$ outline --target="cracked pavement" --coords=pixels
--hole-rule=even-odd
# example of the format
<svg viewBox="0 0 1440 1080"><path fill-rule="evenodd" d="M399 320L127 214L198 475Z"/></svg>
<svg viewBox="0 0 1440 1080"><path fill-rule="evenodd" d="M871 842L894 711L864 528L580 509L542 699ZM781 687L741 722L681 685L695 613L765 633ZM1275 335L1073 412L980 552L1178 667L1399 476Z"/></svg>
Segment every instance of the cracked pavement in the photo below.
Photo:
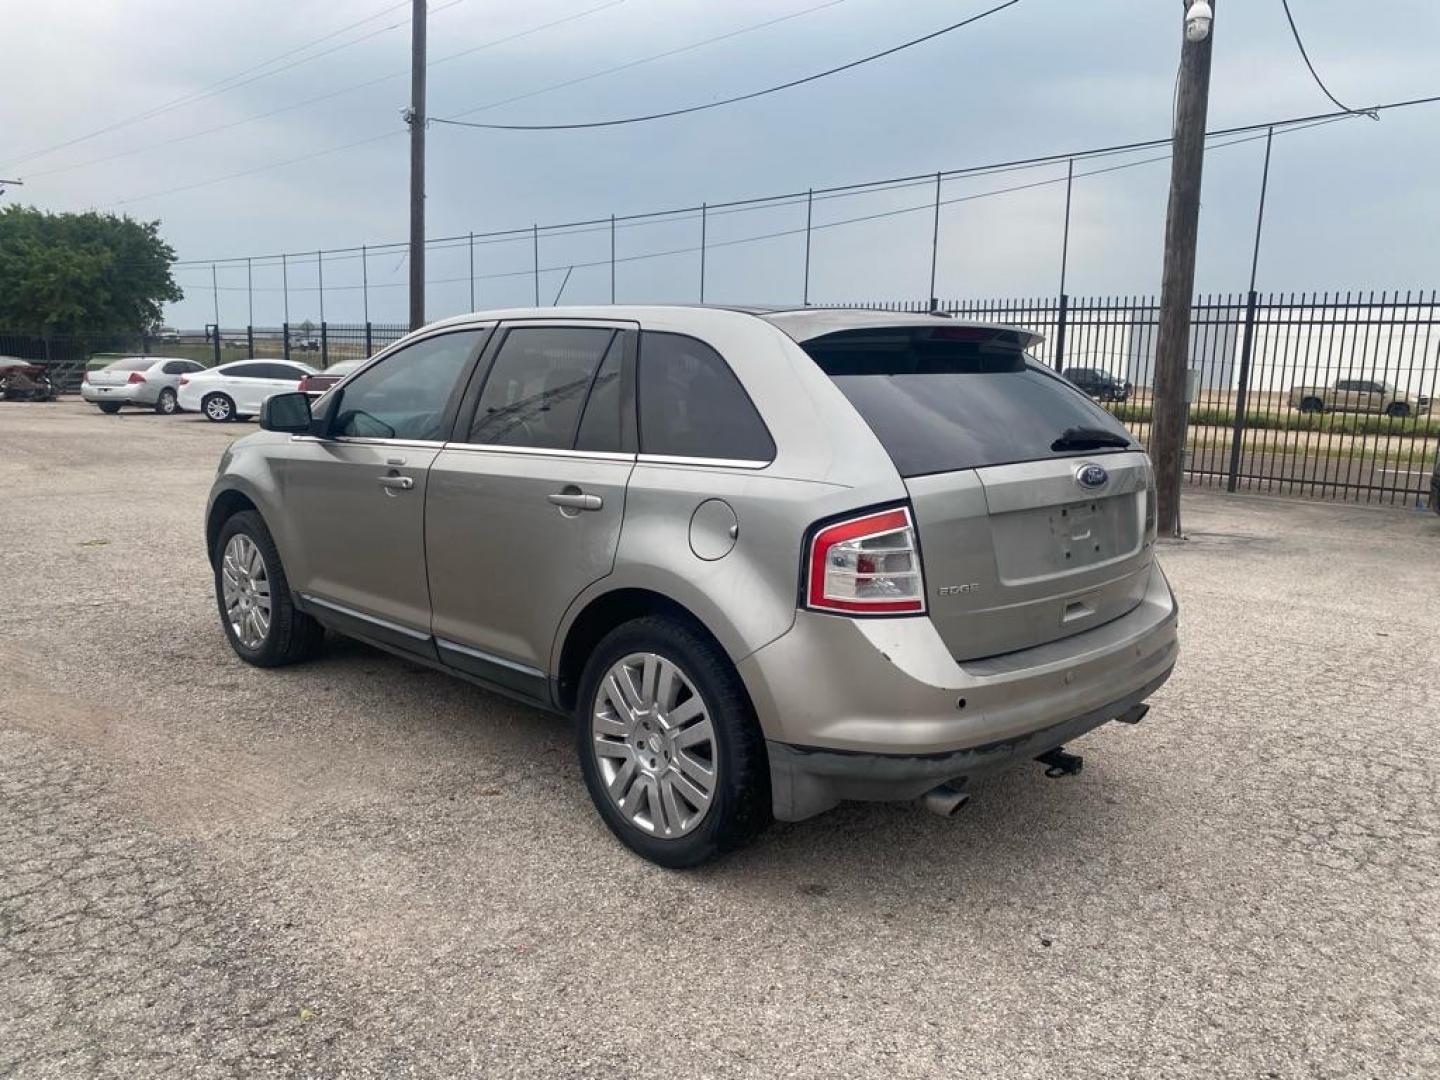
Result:
<svg viewBox="0 0 1440 1080"><path fill-rule="evenodd" d="M909 806L848 805L805 824L773 827L753 848L699 872L671 873L643 864L613 842L590 808L562 722L358 645L333 639L318 662L272 673L247 668L232 656L217 624L201 537L204 494L223 445L254 427L127 413L111 418L72 402L0 407L0 1078L521 1076L530 1077L1096 1077L1418 1077L1440 1075L1440 838L1435 747L1440 744L1440 518L1416 512L1191 493L1184 509L1191 540L1161 553L1182 604L1182 663L1138 729L1109 724L1070 747L1087 758L1080 777L1046 781L1039 766L991 779L954 821Z"/></svg>

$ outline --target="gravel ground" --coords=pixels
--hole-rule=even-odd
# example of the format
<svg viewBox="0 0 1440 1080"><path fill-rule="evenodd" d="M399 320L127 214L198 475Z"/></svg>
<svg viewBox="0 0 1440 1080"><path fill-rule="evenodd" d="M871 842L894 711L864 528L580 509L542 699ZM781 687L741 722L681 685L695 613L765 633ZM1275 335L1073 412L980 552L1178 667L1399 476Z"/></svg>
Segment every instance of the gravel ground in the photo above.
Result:
<svg viewBox="0 0 1440 1080"><path fill-rule="evenodd" d="M991 780L953 822L908 805L849 805L804 825L774 827L754 848L699 872L669 873L640 862L612 841L589 806L563 723L358 645L334 641L320 661L280 672L253 671L233 658L218 627L200 538L204 495L222 445L253 427L132 413L109 418L75 403L0 407L0 1077L459 1076L687 1077L1434 1076L1440 1073L1440 872L1435 755L1440 742L1440 517L1196 493L1185 505L1191 540L1163 553L1182 606L1182 663L1138 729L1110 725L1083 739L1084 774L1051 782L1037 765Z"/></svg>

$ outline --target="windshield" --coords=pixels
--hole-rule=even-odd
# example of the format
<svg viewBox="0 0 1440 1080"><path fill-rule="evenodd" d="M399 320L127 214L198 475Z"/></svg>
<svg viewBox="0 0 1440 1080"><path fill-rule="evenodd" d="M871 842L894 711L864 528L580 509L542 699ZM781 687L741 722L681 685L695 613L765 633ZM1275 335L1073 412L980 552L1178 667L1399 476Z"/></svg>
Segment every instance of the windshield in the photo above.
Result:
<svg viewBox="0 0 1440 1080"><path fill-rule="evenodd" d="M807 341L802 346L835 383L881 441L902 476L907 477L1055 457L1133 449L1137 445L1115 418L1045 367L1024 354L1014 342L969 327L905 328L846 331Z"/></svg>

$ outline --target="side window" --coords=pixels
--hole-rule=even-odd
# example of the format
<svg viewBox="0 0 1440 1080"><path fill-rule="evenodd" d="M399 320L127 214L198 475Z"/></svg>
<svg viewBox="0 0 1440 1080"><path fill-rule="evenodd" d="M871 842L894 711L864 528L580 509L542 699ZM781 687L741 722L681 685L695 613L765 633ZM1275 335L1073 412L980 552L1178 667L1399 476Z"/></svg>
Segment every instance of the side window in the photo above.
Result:
<svg viewBox="0 0 1440 1080"><path fill-rule="evenodd" d="M467 362L484 334L476 330L446 334L421 341L393 353L345 385L331 430L333 435L369 438L391 438L437 441L448 437L443 425L448 403Z"/></svg>
<svg viewBox="0 0 1440 1080"><path fill-rule="evenodd" d="M574 444L582 408L615 332L607 328L533 327L510 329L497 354L482 392L468 439L470 443L567 450Z"/></svg>
<svg viewBox="0 0 1440 1080"><path fill-rule="evenodd" d="M1355 383L1349 380L1340 380L1335 383L1335 389L1339 391L1351 391L1356 389Z"/></svg>
<svg viewBox="0 0 1440 1080"><path fill-rule="evenodd" d="M641 335L639 365L639 434L642 454L771 462L775 456L774 443L749 398L723 359L709 346L693 338L672 333L646 332Z"/></svg>
<svg viewBox="0 0 1440 1080"><path fill-rule="evenodd" d="M585 406L575 444L576 450L598 452L617 452L623 450L623 434L622 364L624 349L624 337L616 334L596 375Z"/></svg>
<svg viewBox="0 0 1440 1080"><path fill-rule="evenodd" d="M266 378L264 371L267 365L256 363L246 363L227 368L222 374L230 378L253 379Z"/></svg>

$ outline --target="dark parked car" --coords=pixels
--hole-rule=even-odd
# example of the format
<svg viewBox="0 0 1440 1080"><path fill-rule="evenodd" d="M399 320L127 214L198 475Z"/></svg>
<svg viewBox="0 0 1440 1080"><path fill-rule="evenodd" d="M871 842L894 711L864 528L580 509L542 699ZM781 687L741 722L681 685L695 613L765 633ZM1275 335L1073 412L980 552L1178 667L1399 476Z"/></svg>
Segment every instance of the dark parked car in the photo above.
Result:
<svg viewBox="0 0 1440 1080"><path fill-rule="evenodd" d="M1063 377L1089 396L1095 400L1122 402L1127 401L1131 395L1133 388L1132 384L1098 368L1073 367L1062 370Z"/></svg>
<svg viewBox="0 0 1440 1080"><path fill-rule="evenodd" d="M1432 475L1431 486L1430 506L1433 512L1440 516L1440 457L1437 460L1434 471Z"/></svg>
<svg viewBox="0 0 1440 1080"><path fill-rule="evenodd" d="M17 400L54 401L58 392L44 366L17 357L0 356L0 400Z"/></svg>

